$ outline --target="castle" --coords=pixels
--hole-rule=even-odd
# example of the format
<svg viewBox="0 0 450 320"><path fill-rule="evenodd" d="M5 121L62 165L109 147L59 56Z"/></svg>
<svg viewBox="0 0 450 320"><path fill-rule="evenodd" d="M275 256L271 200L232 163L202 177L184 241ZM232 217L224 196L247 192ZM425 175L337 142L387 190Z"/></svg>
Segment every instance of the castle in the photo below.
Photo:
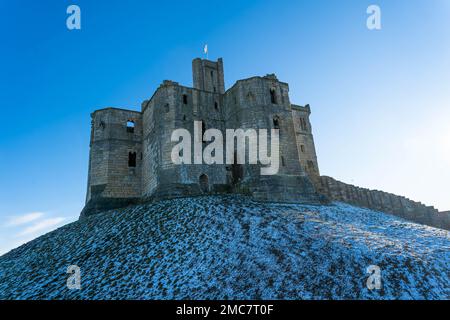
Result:
<svg viewBox="0 0 450 320"><path fill-rule="evenodd" d="M206 194L233 193L245 193L260 201L307 203L318 204L334 199L403 216L415 221L447 228L449 224L449 214L440 214L435 209L396 195L354 187L320 175L310 119L311 110L309 105L301 106L290 103L288 84L278 80L274 74L239 80L230 88L225 91L223 60L212 61L198 58L192 61L193 87L186 87L172 81L164 81L149 100L143 101L140 112L116 108L105 108L92 113L88 182L86 204L80 216L86 216L101 211L140 202L168 198ZM260 174L260 164L218 164L175 165L170 156L174 144L171 140L172 132L181 127L193 132L194 121L202 121L202 131L212 127L223 131L229 128L256 129L279 129L280 164L278 175L264 176Z"/></svg>

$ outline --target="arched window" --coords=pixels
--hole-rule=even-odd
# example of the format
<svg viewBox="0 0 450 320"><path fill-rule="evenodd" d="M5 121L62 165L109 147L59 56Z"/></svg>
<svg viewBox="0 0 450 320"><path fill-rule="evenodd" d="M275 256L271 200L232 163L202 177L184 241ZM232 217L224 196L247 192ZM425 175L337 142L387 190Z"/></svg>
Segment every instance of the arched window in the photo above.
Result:
<svg viewBox="0 0 450 320"><path fill-rule="evenodd" d="M305 151L305 146L303 145L299 146L301 147L301 152L304 153Z"/></svg>
<svg viewBox="0 0 450 320"><path fill-rule="evenodd" d="M273 89L270 89L270 93L271 101L272 104L277 104L276 93L275 89L271 88Z"/></svg>
<svg viewBox="0 0 450 320"><path fill-rule="evenodd" d="M280 129L280 120L278 116L277 116L273 118L273 125L274 129Z"/></svg>
<svg viewBox="0 0 450 320"><path fill-rule="evenodd" d="M188 98L186 94L183 94L182 98L184 106L185 105L189 104L188 103Z"/></svg>
<svg viewBox="0 0 450 320"><path fill-rule="evenodd" d="M136 152L129 152L128 159L128 167L133 168L131 167L136 167Z"/></svg>
<svg viewBox="0 0 450 320"><path fill-rule="evenodd" d="M135 125L134 121L130 120L128 120L127 123L127 132L132 133L134 133Z"/></svg>
<svg viewBox="0 0 450 320"><path fill-rule="evenodd" d="M169 113L170 111L170 107L168 103L164 105L166 106L164 108L166 113Z"/></svg>
<svg viewBox="0 0 450 320"><path fill-rule="evenodd" d="M218 110L218 103L219 102L215 101L214 106L215 110Z"/></svg>

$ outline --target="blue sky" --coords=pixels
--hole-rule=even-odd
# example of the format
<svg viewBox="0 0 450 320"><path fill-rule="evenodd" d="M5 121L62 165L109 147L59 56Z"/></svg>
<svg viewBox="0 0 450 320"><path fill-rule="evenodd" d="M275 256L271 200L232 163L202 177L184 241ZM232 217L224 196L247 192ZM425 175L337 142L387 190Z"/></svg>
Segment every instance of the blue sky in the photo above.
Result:
<svg viewBox="0 0 450 320"><path fill-rule="evenodd" d="M289 83L292 103L311 105L313 126L321 173L357 185L400 194L444 210L450 210L450 169L450 0L368 1L362 0L320 1L113 1L109 0L37 1L0 1L0 67L0 102L2 117L0 144L0 254L55 227L76 220L84 204L89 150L90 112L98 108L113 106L139 110L141 101L149 97L165 78L191 86L191 59L201 55L204 44L209 43L210 59L224 57L226 86L230 87L238 79L275 72L279 79ZM371 4L379 4L382 14L382 30L370 32L366 27L366 9ZM72 3L81 7L82 30L70 31L66 28L66 9Z"/></svg>

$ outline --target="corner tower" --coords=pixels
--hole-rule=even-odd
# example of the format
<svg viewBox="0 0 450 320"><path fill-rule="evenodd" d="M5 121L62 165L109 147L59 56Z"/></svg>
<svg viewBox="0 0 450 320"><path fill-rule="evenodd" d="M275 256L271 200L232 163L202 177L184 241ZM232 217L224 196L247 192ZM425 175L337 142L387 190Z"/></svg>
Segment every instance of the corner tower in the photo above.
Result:
<svg viewBox="0 0 450 320"><path fill-rule="evenodd" d="M114 108L99 109L92 114L89 163L88 184L86 199L86 204L80 216L86 216L97 212L127 205L136 201L141 197L142 127L142 118L140 112Z"/></svg>
<svg viewBox="0 0 450 320"><path fill-rule="evenodd" d="M192 61L193 77L193 82L194 88L204 91L215 93L224 94L225 92L224 80L223 61L220 57L216 62L203 59L197 58Z"/></svg>
<svg viewBox="0 0 450 320"><path fill-rule="evenodd" d="M316 186L320 186L320 174L316 152L310 119L311 110L309 104L304 106L292 105L292 116L294 125L295 135L299 159L303 170L305 171Z"/></svg>

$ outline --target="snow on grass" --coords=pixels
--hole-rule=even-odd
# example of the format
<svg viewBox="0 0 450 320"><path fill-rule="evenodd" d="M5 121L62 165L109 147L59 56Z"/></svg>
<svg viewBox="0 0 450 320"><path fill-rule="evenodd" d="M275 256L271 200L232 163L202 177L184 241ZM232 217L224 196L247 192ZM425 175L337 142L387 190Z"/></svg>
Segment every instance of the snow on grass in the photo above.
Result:
<svg viewBox="0 0 450 320"><path fill-rule="evenodd" d="M0 299L450 299L449 285L450 239L449 232L408 222L393 216L340 203L329 206L259 203L242 196L212 196L169 200L107 212L64 226L0 257ZM379 265L382 273L382 289L370 291L366 286L368 265ZM69 290L66 286L68 265L78 265L81 269L81 290Z"/></svg>

